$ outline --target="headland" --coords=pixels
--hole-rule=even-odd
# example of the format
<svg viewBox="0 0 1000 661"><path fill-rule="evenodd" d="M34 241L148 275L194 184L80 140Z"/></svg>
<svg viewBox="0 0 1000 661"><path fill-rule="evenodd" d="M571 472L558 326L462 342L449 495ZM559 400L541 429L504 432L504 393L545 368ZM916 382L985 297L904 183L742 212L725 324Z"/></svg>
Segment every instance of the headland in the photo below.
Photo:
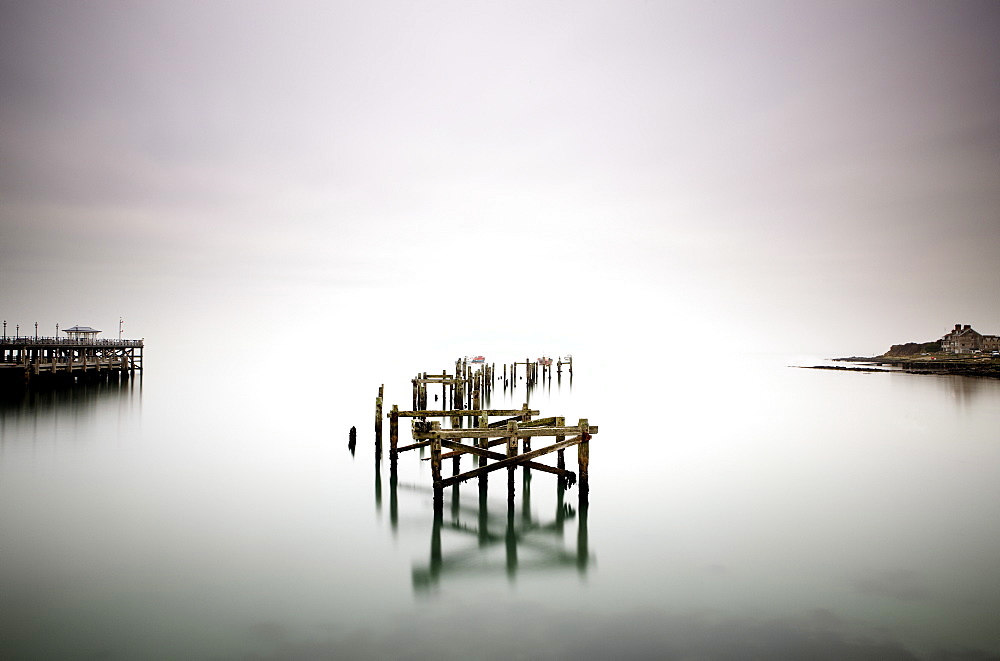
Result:
<svg viewBox="0 0 1000 661"><path fill-rule="evenodd" d="M837 362L861 363L865 367L829 366L807 366L812 369L825 369L872 372L877 371L900 371L916 374L949 374L993 378L1000 378L1000 336L978 333L968 325L956 324L954 328L945 334L941 339L931 342L910 342L891 346L889 350L880 356L833 358Z"/></svg>

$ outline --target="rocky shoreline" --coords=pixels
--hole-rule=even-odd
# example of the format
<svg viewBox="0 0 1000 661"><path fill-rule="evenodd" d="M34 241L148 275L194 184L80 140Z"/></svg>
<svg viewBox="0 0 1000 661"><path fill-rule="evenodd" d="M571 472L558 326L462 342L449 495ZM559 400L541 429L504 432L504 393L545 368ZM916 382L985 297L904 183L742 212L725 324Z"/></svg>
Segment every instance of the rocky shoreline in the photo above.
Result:
<svg viewBox="0 0 1000 661"><path fill-rule="evenodd" d="M926 355L907 357L891 357L887 356L863 357L856 356L832 359L837 362L860 363L866 367L828 366L801 366L808 369L818 369L866 372L890 372L901 371L912 374L944 374L993 378L1000 378L1000 359L990 356L985 356L974 358L939 354L931 356Z"/></svg>

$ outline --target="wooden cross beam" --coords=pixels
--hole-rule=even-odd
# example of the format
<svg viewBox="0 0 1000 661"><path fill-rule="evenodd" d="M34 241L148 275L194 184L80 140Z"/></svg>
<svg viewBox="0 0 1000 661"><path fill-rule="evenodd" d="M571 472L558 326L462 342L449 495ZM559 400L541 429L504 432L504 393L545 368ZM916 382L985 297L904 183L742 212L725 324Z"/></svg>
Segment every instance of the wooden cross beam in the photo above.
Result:
<svg viewBox="0 0 1000 661"><path fill-rule="evenodd" d="M434 488L444 488L478 476L484 475L493 471L523 465L531 468L563 475L570 472L529 461L543 455L578 444L589 439L589 435L583 434L540 449L509 457L505 457L494 463L448 478L435 482ZM484 452L479 448L473 448L441 439L441 445L453 448L457 446L463 450L475 453ZM495 457L504 457L496 453L489 452L488 456Z"/></svg>
<svg viewBox="0 0 1000 661"><path fill-rule="evenodd" d="M539 410L519 409L502 410L462 409L454 410L427 410L399 411L394 414L398 417L441 417L464 416L479 416L483 415L492 416L519 416L527 414L533 416L538 414Z"/></svg>
<svg viewBox="0 0 1000 661"><path fill-rule="evenodd" d="M550 426L556 424L556 417L548 417L546 418L541 418L534 420L519 423L519 428L530 427Z"/></svg>
<svg viewBox="0 0 1000 661"><path fill-rule="evenodd" d="M442 454L441 459L468 453L489 458L496 460L504 460L508 459L507 455L489 451L478 447L464 445L459 443L442 440L442 446L450 448L454 450L454 452ZM564 469L556 468L543 464L531 461L527 461L522 465L526 468L530 468L564 477L575 481L575 473ZM506 442L502 439L490 444L495 445Z"/></svg>
<svg viewBox="0 0 1000 661"><path fill-rule="evenodd" d="M454 429L434 429L424 432L414 430L413 435L414 439L425 440L431 440L438 438L445 440L468 438L484 438L507 437L515 436L519 438L525 437L548 436L563 436L581 432L580 426L555 426L534 428L530 427L526 428L519 425L515 429L480 428ZM598 433L599 429L597 425L590 425L587 433L590 435Z"/></svg>

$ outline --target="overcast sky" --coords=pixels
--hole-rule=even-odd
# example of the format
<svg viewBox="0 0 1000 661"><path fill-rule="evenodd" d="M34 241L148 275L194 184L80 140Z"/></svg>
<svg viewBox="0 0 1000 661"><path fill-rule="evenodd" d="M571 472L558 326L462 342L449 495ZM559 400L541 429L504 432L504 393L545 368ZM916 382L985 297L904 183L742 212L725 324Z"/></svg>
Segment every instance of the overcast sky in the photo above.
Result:
<svg viewBox="0 0 1000 661"><path fill-rule="evenodd" d="M959 322L1000 334L1000 2L482 2L33 2L0 2L0 310L10 326L40 323L44 335L77 322L115 333L120 315L132 334L148 338L250 326L287 331L359 322L366 333L413 336L405 320L420 317L423 336L458 345L456 356L510 337L560 354L582 344L635 337L693 346L707 342L811 352L874 353L896 342L934 340Z"/></svg>

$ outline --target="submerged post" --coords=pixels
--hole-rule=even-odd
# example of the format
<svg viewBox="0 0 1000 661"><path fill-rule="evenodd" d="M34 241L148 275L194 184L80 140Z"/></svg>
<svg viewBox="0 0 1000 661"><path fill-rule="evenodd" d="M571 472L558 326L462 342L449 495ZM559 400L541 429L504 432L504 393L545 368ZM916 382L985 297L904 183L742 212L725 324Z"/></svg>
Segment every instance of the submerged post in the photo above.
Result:
<svg viewBox="0 0 1000 661"><path fill-rule="evenodd" d="M581 504L589 504L589 441L591 437L589 433L589 424L587 419L580 419L579 424L580 434L582 439L578 446L579 477L580 499Z"/></svg>

